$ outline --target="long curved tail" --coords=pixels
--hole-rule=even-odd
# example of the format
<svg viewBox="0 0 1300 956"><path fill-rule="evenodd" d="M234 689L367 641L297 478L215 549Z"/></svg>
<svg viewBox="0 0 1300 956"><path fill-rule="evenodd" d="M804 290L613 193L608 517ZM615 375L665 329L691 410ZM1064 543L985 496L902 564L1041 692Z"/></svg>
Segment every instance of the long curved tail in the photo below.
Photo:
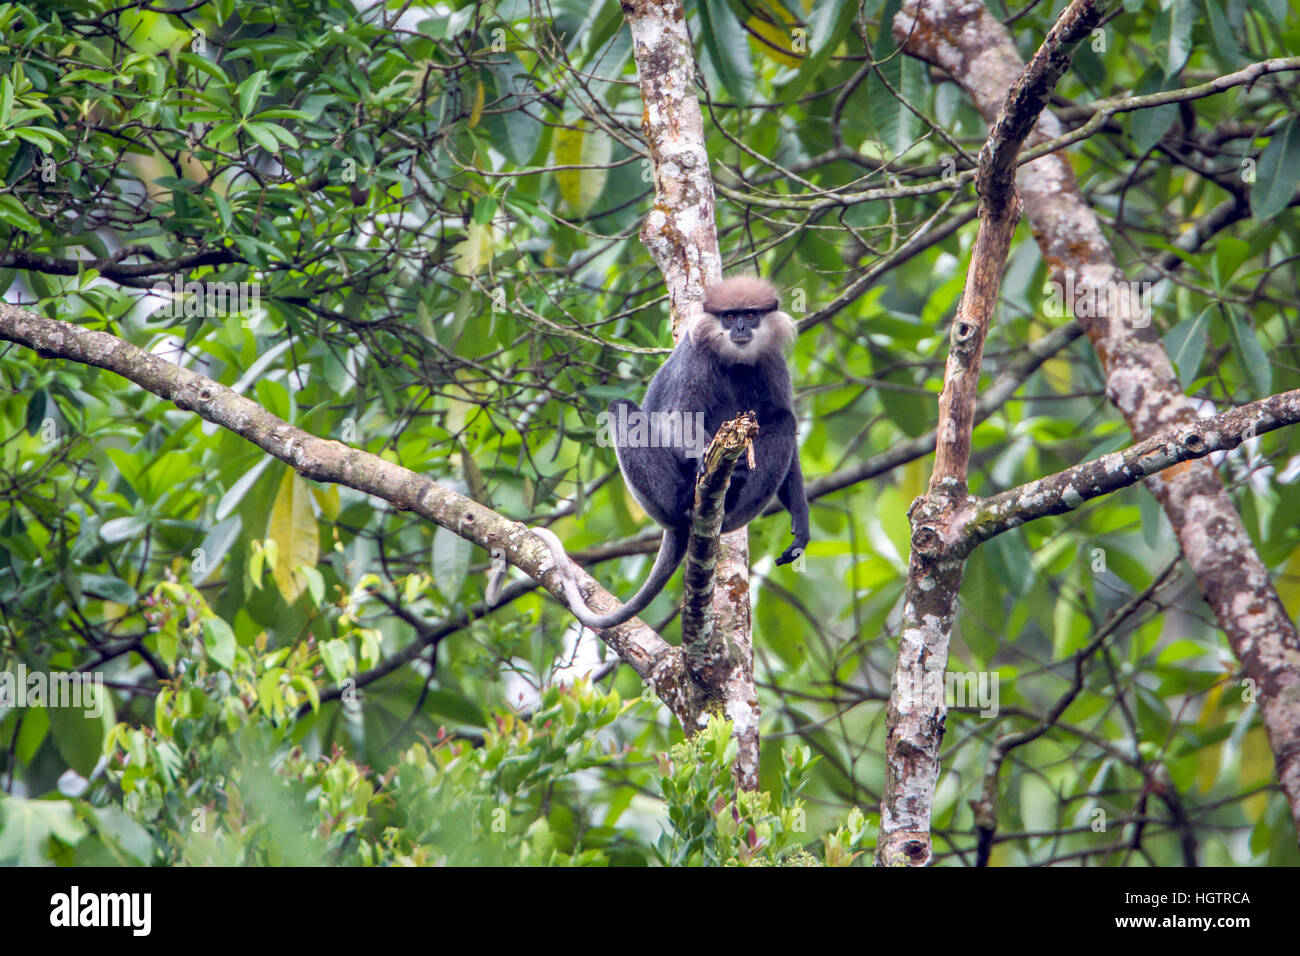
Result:
<svg viewBox="0 0 1300 956"><path fill-rule="evenodd" d="M573 561L569 558L557 536L547 528L533 528L532 531L546 543L557 566L561 571L564 594L570 610L583 625L596 629L606 629L626 622L644 610L665 587L685 555L689 538L686 529L665 528L656 559L648 577L631 599L614 611L604 614L597 614L588 607L577 585Z"/></svg>

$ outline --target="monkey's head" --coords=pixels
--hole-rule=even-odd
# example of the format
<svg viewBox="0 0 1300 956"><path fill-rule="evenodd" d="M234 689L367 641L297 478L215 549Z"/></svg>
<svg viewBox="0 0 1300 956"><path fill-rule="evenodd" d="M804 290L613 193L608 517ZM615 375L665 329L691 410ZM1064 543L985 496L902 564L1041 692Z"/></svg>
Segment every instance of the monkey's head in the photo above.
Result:
<svg viewBox="0 0 1300 956"><path fill-rule="evenodd" d="M690 333L693 344L711 349L726 361L744 364L753 364L769 354L780 354L793 340L797 330L790 316L780 311L778 293L771 283L757 277L740 276L724 279L708 288L703 303L703 311L694 322Z"/></svg>

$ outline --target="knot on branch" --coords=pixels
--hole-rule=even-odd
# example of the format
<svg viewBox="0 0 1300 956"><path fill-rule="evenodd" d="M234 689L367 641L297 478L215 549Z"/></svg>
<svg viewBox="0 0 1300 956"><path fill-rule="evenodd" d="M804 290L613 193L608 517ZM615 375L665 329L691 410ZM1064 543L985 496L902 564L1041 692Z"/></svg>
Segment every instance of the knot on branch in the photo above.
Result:
<svg viewBox="0 0 1300 956"><path fill-rule="evenodd" d="M950 346L953 352L968 353L972 352L979 339L978 333L979 327L974 323L964 318L959 315L952 325L950 337Z"/></svg>
<svg viewBox="0 0 1300 956"><path fill-rule="evenodd" d="M914 529L911 540L913 550L918 554L927 558L935 558L939 556L942 550L942 536L937 528L930 525L922 524Z"/></svg>
<svg viewBox="0 0 1300 956"><path fill-rule="evenodd" d="M901 847L902 853L910 865L919 866L923 865L928 861L930 853L928 841L914 840L907 840Z"/></svg>
<svg viewBox="0 0 1300 956"><path fill-rule="evenodd" d="M1183 436L1182 443L1187 450L1196 453L1203 452L1207 446L1204 438L1198 432L1191 432Z"/></svg>

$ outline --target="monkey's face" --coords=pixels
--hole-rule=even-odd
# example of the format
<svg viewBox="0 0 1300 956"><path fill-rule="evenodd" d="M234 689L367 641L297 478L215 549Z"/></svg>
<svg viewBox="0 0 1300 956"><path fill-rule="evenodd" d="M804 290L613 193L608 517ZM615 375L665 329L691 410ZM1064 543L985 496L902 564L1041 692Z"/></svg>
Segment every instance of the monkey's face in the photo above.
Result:
<svg viewBox="0 0 1300 956"><path fill-rule="evenodd" d="M691 337L695 343L711 349L728 362L743 364L757 363L766 355L780 352L794 336L794 326L789 317L778 310L750 307L702 313Z"/></svg>
<svg viewBox="0 0 1300 956"><path fill-rule="evenodd" d="M764 313L754 309L723 312L717 317L723 329L728 335L731 342L742 350L754 340L755 334L761 327Z"/></svg>

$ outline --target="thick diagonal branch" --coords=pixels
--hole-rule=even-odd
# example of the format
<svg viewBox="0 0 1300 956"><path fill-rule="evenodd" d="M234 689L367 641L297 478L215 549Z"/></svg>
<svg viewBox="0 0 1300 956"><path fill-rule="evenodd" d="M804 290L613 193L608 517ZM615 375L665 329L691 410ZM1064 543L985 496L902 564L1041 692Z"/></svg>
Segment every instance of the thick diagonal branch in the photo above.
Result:
<svg viewBox="0 0 1300 956"><path fill-rule="evenodd" d="M1173 427L1122 450L978 501L960 532L975 544L1038 517L1066 513L1093 499L1134 484L1146 478L1217 451L1225 451L1261 434L1300 422L1300 390L1291 390L1209 417Z"/></svg>
<svg viewBox="0 0 1300 956"><path fill-rule="evenodd" d="M0 338L32 349L44 357L66 359L112 371L144 389L241 436L292 467L305 478L345 485L389 502L398 509L411 511L488 550L499 546L508 560L562 599L563 591L547 547L525 527L430 479L360 449L318 437L286 423L256 403L213 380L147 352L111 334L44 317L22 308L0 301ZM636 620L601 632L602 639L652 685L687 729L695 723L695 710L686 705L696 696L679 651L642 623ZM613 595L601 594L602 603L617 604Z"/></svg>

